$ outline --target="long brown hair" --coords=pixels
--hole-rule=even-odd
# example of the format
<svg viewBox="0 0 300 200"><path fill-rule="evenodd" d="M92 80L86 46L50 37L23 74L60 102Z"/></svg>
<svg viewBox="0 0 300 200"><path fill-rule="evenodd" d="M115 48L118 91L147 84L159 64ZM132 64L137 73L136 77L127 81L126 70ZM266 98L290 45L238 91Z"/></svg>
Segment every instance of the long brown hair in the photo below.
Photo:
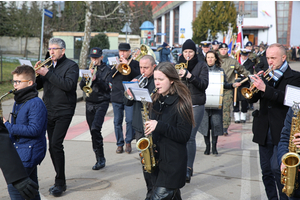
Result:
<svg viewBox="0 0 300 200"><path fill-rule="evenodd" d="M189 90L186 85L182 83L176 70L173 64L169 62L162 62L153 70L156 71L160 71L167 76L168 79L173 82L169 90L169 94L171 95L176 94L179 96L179 102L177 105L177 109L180 114L190 122L194 126L195 124L192 106L192 103L191 94ZM160 95L161 94L155 93L152 97L153 102L157 101Z"/></svg>

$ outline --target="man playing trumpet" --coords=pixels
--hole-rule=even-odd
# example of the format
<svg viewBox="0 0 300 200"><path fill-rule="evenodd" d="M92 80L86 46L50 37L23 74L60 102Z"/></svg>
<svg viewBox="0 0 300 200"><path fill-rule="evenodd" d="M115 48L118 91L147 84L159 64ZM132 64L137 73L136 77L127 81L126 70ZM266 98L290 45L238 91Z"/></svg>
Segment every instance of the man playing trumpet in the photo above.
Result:
<svg viewBox="0 0 300 200"><path fill-rule="evenodd" d="M109 106L110 96L110 90L109 83L111 80L111 75L110 77L111 69L102 61L103 57L102 53L102 49L97 47L93 47L90 52L91 64L92 62L94 66L93 70L91 67L90 70L92 75L94 74L94 70L97 70L95 75L91 78L93 83L88 87L92 87L92 91L86 99L86 118L90 131L92 139L92 146L95 153L97 162L92 168L94 170L98 170L104 167L106 161L104 155L103 143L103 139L101 131L105 116ZM80 83L80 88L83 89L86 85L86 81L84 77Z"/></svg>
<svg viewBox="0 0 300 200"><path fill-rule="evenodd" d="M280 140L281 135L281 131L284 126L284 121L289 107L284 105L285 89L287 84L299 87L300 85L300 73L295 71L290 68L286 60L286 51L284 46L275 42L267 48L266 55L268 64L273 70L269 75L272 79L266 83L257 75L264 73L261 71L254 75L251 79L253 79L253 84L259 91L258 93L254 93L253 97L249 101L250 103L254 103L260 100L260 109L253 112L252 115L254 116L253 121L253 142L258 143L259 147L260 162L262 173L262 178L268 199L287 199L286 195L282 193L281 174L277 159L277 146ZM286 152L280 153L282 155L288 151L288 149L282 149Z"/></svg>
<svg viewBox="0 0 300 200"><path fill-rule="evenodd" d="M130 81L138 75L140 74L139 69L139 64L136 60L131 60L128 67L130 67L131 71L129 74L125 75L119 72L116 72L121 65L116 65L115 69L112 69L112 75L114 75L112 82L111 101L113 106L114 118L114 124L115 134L117 142L117 148L116 153L120 154L124 151L123 147L126 142L125 152L130 153L132 152L131 143L132 139L133 141L134 131L132 128L132 119L133 107L124 105L123 101L124 93L124 89L122 81ZM126 43L120 43L118 48L119 52L120 62L127 65L130 59L131 59L131 55L130 44ZM126 132L126 137L124 142L122 123L124 115L124 111L125 109Z"/></svg>

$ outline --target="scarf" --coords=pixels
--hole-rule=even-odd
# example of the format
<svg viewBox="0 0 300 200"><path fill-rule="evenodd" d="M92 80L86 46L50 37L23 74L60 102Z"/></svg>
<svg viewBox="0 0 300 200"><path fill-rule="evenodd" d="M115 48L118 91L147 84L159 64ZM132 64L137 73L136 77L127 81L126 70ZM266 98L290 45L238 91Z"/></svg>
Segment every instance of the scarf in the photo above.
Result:
<svg viewBox="0 0 300 200"><path fill-rule="evenodd" d="M16 104L20 104L25 102L33 98L38 96L38 92L36 88L36 83L35 83L31 86L29 86L25 88L18 90L14 93L15 97L14 95L14 99L16 103Z"/></svg>
<svg viewBox="0 0 300 200"><path fill-rule="evenodd" d="M281 78L283 74L286 70L288 67L287 61L284 61L284 62L280 68L275 70L274 71L274 77L272 73L273 72L269 72L269 76L273 78L272 79L276 82Z"/></svg>
<svg viewBox="0 0 300 200"><path fill-rule="evenodd" d="M195 55L192 59L188 61L188 66L187 68L189 72L190 70L190 73L198 62L198 58L196 54ZM179 58L179 63L185 63L187 62L185 58L184 58L182 54Z"/></svg>

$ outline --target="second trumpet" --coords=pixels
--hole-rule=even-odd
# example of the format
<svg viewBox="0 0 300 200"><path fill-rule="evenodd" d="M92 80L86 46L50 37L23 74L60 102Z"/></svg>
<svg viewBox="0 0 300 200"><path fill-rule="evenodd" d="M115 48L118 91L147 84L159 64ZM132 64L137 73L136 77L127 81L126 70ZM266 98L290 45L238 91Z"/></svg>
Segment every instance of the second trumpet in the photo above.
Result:
<svg viewBox="0 0 300 200"><path fill-rule="evenodd" d="M39 69L44 66L48 68L50 68L52 65L52 61L50 65L46 65L50 60L51 62L52 54L51 56L46 59L46 60L41 63L34 69L35 71ZM40 74L36 73L36 77L37 76Z"/></svg>

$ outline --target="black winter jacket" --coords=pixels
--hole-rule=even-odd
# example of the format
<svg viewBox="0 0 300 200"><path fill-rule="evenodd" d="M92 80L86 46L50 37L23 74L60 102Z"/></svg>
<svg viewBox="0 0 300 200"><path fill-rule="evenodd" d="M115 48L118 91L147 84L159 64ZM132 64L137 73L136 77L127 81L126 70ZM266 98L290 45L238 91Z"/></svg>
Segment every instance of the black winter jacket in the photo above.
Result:
<svg viewBox="0 0 300 200"><path fill-rule="evenodd" d="M208 68L207 63L202 61L198 62L197 56L195 56L188 62L188 66L187 70L193 75L189 79L184 77L182 78L182 82L188 87L191 93L192 101L193 105L204 105L206 102L206 96L205 91L208 86L209 81ZM186 63L186 62L185 58L181 55L179 59L179 63Z"/></svg>
<svg viewBox="0 0 300 200"><path fill-rule="evenodd" d="M68 60L64 54L62 58L58 59L56 67L51 66L48 73L44 76L38 76L36 81L37 83L37 89L43 88L44 90L43 96L43 100L46 106L48 112L48 116L62 116L67 114L73 115L75 110L77 100L77 96L76 92L78 79L79 75L79 69L77 63L69 59Z"/></svg>
<svg viewBox="0 0 300 200"><path fill-rule="evenodd" d="M125 81L130 81L140 74L139 63L138 61L132 60L130 64L131 72L129 75L123 75L119 72L116 73L116 74L112 80L111 102L119 103L123 103L124 92L124 88L122 82ZM116 68L114 68L111 72L111 77L116 72ZM129 57L128 59L130 59Z"/></svg>
<svg viewBox="0 0 300 200"><path fill-rule="evenodd" d="M111 70L106 64L101 61L101 65L94 67L97 67L96 78L92 83L91 85L92 91L89 95L89 97L86 97L86 101L88 102L95 103L100 103L104 101L110 101L110 89L109 84L111 81ZM84 78L83 77L80 83L80 87L82 90L85 85L86 87L86 79Z"/></svg>

